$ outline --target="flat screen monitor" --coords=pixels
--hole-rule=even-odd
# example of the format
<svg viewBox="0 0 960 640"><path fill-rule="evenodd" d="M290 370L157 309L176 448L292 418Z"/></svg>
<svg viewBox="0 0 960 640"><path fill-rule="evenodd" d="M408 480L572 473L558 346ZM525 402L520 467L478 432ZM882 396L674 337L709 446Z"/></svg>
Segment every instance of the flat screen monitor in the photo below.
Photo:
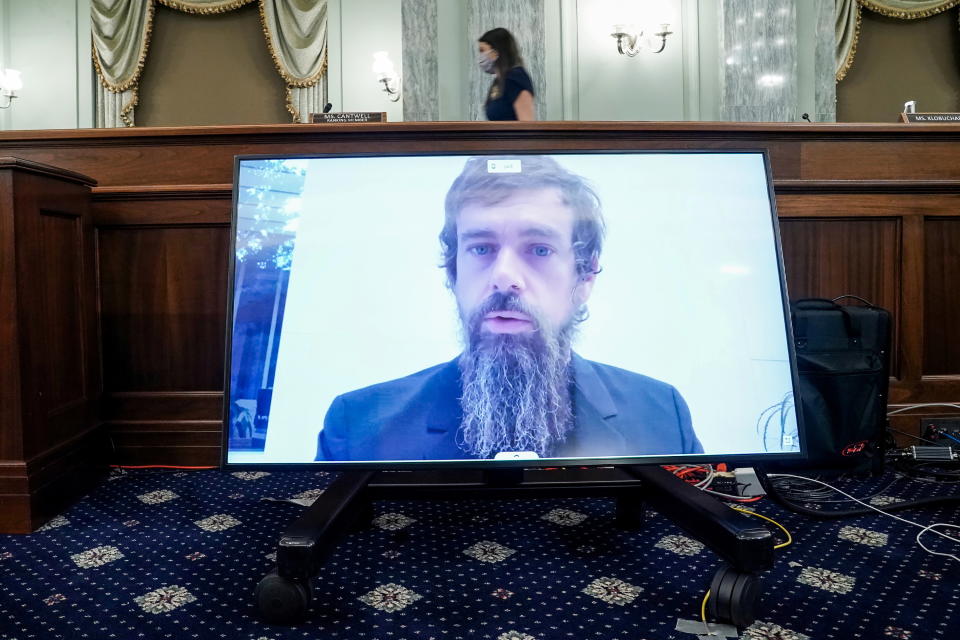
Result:
<svg viewBox="0 0 960 640"><path fill-rule="evenodd" d="M568 466L803 458L804 448L794 397L797 380L777 222L765 152L598 152L498 155L433 154L236 158L224 432L226 466L317 465L404 468L420 466Z"/></svg>

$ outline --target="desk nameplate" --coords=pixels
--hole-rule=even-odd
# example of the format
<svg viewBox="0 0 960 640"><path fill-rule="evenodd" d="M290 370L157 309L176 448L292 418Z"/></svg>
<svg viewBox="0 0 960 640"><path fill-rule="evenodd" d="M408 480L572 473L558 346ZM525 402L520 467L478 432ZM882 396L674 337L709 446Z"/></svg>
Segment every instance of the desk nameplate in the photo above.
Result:
<svg viewBox="0 0 960 640"><path fill-rule="evenodd" d="M948 112L938 113L933 112L929 113L900 113L901 122L906 123L960 123L960 113L954 112Z"/></svg>
<svg viewBox="0 0 960 640"><path fill-rule="evenodd" d="M329 113L310 113L310 121L313 123L372 123L387 122L386 112L331 112Z"/></svg>

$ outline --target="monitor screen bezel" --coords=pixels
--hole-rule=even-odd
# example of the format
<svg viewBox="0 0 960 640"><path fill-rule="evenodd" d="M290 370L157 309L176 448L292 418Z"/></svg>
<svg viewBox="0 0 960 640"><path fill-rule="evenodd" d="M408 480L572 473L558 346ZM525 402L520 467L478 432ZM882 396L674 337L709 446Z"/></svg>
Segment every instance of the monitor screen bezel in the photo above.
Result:
<svg viewBox="0 0 960 640"><path fill-rule="evenodd" d="M245 154L234 156L230 234L229 268L227 282L225 361L222 411L220 467L232 471L255 471L321 469L330 471L369 470L399 471L433 469L465 469L472 470L522 468L529 469L626 466L633 465L699 464L722 462L736 466L756 466L783 461L803 461L808 459L807 437L801 403L797 401L799 381L788 292L785 274L780 229L769 152L766 148L607 149L594 147L560 149L547 147L534 149L470 149L418 151L349 151L341 153ZM675 454L594 458L489 459L380 461L243 462L229 462L230 399L232 371L233 311L235 300L236 247L238 216L239 173L243 161L343 158L474 156L601 155L709 154L722 155L754 154L762 157L765 173L777 264L786 341L795 400L793 406L800 444L800 451L732 454Z"/></svg>

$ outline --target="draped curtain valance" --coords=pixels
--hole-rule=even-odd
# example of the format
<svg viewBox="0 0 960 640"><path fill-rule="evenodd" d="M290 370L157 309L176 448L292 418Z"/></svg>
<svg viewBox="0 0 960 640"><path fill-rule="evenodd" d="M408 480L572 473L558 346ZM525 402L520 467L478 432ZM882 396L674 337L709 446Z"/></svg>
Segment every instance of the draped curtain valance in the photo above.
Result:
<svg viewBox="0 0 960 640"><path fill-rule="evenodd" d="M915 19L929 17L950 9L960 4L960 0L836 0L835 22L837 48L835 53L836 81L841 81L846 75L853 63L861 26L861 7L889 17L904 19Z"/></svg>
<svg viewBox="0 0 960 640"><path fill-rule="evenodd" d="M133 112L138 100L137 88L149 45L155 3L180 11L201 15L210 15L231 11L254 2L258 3L263 32L274 64L287 85L286 106L295 121L301 121L309 112L321 110L324 98L321 83L327 64L327 0L91 0L93 59L100 85L97 94L97 127L134 126Z"/></svg>

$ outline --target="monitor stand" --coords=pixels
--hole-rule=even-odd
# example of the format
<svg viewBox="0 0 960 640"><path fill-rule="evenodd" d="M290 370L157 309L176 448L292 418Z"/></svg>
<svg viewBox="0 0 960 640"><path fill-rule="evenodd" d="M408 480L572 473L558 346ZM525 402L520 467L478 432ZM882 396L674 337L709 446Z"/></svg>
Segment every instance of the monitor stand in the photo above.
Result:
<svg viewBox="0 0 960 640"><path fill-rule="evenodd" d="M528 469L509 468L478 470L343 471L319 497L283 534L277 548L277 568L261 580L256 589L257 608L264 619L276 623L294 623L305 616L312 600L311 579L319 575L324 563L344 535L369 524L373 516L373 501L378 500L546 497L613 497L616 501L616 524L623 528L639 528L644 521L644 509L648 504L720 556L723 561L711 581L708 608L713 620L747 627L754 619L754 604L759 595L759 572L772 567L774 540L770 531L658 466L629 466L590 468Z"/></svg>

